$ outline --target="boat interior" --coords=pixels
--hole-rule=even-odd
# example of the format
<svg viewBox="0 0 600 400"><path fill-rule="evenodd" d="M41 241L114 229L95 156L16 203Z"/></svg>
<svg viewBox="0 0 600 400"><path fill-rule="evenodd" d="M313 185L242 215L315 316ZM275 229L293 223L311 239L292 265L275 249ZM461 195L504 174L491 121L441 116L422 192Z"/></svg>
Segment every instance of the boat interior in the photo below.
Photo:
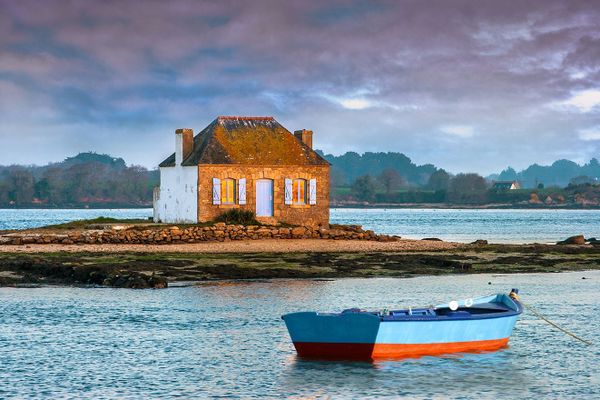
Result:
<svg viewBox="0 0 600 400"><path fill-rule="evenodd" d="M446 305L435 307L401 309L397 310L369 311L356 308L353 308L342 311L342 314L351 313L365 313L375 315L380 317L382 321L430 320L435 319L443 320L450 319L469 319L490 318L502 316L506 316L520 313L520 305L514 302L510 299L506 300L503 295L491 301L481 302L477 302L468 306L463 303L455 309L453 309Z"/></svg>

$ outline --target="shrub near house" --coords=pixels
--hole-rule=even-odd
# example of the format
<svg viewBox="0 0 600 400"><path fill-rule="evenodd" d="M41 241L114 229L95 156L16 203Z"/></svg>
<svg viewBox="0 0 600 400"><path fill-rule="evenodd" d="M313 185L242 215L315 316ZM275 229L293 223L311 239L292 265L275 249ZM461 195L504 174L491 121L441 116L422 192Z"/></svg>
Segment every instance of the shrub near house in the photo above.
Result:
<svg viewBox="0 0 600 400"><path fill-rule="evenodd" d="M329 225L329 163L312 149L312 131L300 130L292 134L271 117L219 117L194 137L192 129L177 129L176 134L176 152L160 164L161 182L154 195L154 220L165 222L203 222L212 220L225 211L237 208L253 211L260 223L285 223L310 226Z"/></svg>

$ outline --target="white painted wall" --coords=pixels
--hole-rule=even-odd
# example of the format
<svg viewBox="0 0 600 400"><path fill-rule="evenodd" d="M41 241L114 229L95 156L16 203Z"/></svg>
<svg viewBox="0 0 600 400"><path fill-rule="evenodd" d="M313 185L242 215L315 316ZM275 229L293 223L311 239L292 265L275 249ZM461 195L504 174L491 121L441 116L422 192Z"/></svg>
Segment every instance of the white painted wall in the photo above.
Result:
<svg viewBox="0 0 600 400"><path fill-rule="evenodd" d="M154 221L166 223L196 223L198 219L198 166L191 166L181 167L180 162L173 167L160 167L160 190L155 191L154 198Z"/></svg>
<svg viewBox="0 0 600 400"><path fill-rule="evenodd" d="M183 156L183 137L181 132L176 131L175 138L175 152L176 158L174 167L160 167L160 188L155 190L153 195L154 221L166 223L196 223L198 219L198 196L197 192L198 178L198 166L182 166Z"/></svg>
<svg viewBox="0 0 600 400"><path fill-rule="evenodd" d="M175 151L176 157L175 164L176 166L180 166L183 160L183 138L182 134L178 133L176 133L175 138Z"/></svg>

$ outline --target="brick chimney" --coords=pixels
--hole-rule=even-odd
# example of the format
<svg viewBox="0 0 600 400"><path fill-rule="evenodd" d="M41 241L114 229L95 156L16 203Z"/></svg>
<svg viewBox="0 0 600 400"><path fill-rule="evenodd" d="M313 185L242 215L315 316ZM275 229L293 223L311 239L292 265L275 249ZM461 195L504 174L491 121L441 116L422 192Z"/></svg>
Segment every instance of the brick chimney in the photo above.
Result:
<svg viewBox="0 0 600 400"><path fill-rule="evenodd" d="M190 155L193 149L193 130L186 128L176 129L176 165L180 165L186 157Z"/></svg>
<svg viewBox="0 0 600 400"><path fill-rule="evenodd" d="M295 137L299 140L301 141L307 146L312 149L313 141L313 131L311 130L301 129L303 130L298 130L294 132Z"/></svg>

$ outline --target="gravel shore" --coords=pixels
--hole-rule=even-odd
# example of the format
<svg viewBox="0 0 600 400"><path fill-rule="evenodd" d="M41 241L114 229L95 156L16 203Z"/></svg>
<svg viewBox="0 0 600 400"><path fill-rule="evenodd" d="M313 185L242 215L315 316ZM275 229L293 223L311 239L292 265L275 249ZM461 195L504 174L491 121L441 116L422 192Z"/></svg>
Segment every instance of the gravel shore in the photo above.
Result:
<svg viewBox="0 0 600 400"><path fill-rule="evenodd" d="M318 252L322 253L339 252L391 252L414 251L434 251L455 249L466 245L459 243L436 241L402 239L397 241L389 242L344 240L304 239L294 239L276 240L257 240L214 242L209 242L186 244L147 245L139 244L81 244L73 245L51 244L9 245L0 245L0 253L22 253L67 252L98 252L119 253L123 252L168 253L289 253Z"/></svg>

